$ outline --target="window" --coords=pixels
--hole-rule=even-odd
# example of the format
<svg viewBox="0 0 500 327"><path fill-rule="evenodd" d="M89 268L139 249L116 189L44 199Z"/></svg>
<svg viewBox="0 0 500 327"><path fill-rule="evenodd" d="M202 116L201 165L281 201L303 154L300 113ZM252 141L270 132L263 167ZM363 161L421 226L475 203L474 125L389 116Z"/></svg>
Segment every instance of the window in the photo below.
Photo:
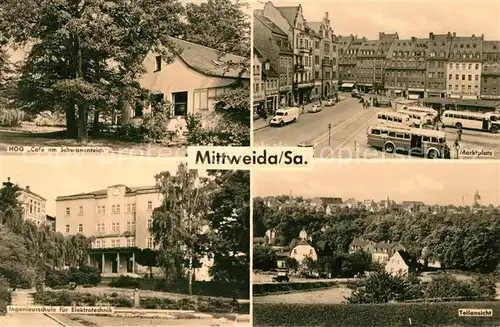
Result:
<svg viewBox="0 0 500 327"><path fill-rule="evenodd" d="M116 205L112 205L112 214L116 214Z"/></svg>
<svg viewBox="0 0 500 327"><path fill-rule="evenodd" d="M81 233L83 232L83 224L79 224L78 227L78 232Z"/></svg>
<svg viewBox="0 0 500 327"><path fill-rule="evenodd" d="M99 232L105 232L105 224L103 223L98 223L96 226L96 231Z"/></svg>
<svg viewBox="0 0 500 327"><path fill-rule="evenodd" d="M112 225L112 232L120 232L120 223L118 222L113 222Z"/></svg>
<svg viewBox="0 0 500 327"><path fill-rule="evenodd" d="M161 69L162 57L160 56L156 56L155 61L156 69L155 67L155 72L157 72L161 71Z"/></svg>
<svg viewBox="0 0 500 327"><path fill-rule="evenodd" d="M113 240L111 240L111 246L113 249L116 245L116 242L113 238Z"/></svg>
<svg viewBox="0 0 500 327"><path fill-rule="evenodd" d="M101 240L101 244L102 248L106 248L106 240Z"/></svg>
<svg viewBox="0 0 500 327"><path fill-rule="evenodd" d="M152 219L148 219L148 229L151 229L152 228L152 224L153 220Z"/></svg>
<svg viewBox="0 0 500 327"><path fill-rule="evenodd" d="M100 248L101 246L101 242L102 241L98 240L96 242L96 248Z"/></svg>
<svg viewBox="0 0 500 327"><path fill-rule="evenodd" d="M152 210L152 201L148 201L148 210Z"/></svg>
<svg viewBox="0 0 500 327"><path fill-rule="evenodd" d="M175 92L177 93L172 93L174 108L174 116L186 116L187 114L188 94L188 92Z"/></svg>
<svg viewBox="0 0 500 327"><path fill-rule="evenodd" d="M120 212L120 205L116 205L116 214L119 214Z"/></svg>
<svg viewBox="0 0 500 327"><path fill-rule="evenodd" d="M131 212L131 204L127 204L126 207L126 212Z"/></svg>
<svg viewBox="0 0 500 327"><path fill-rule="evenodd" d="M132 229L131 228L132 226L131 221L127 221L127 231L131 231Z"/></svg>
<svg viewBox="0 0 500 327"><path fill-rule="evenodd" d="M315 63L315 65L319 65L320 63L320 59L318 55L316 55L314 59Z"/></svg>
<svg viewBox="0 0 500 327"><path fill-rule="evenodd" d="M468 76L468 80L471 81L472 81L472 75L469 74Z"/></svg>
<svg viewBox="0 0 500 327"><path fill-rule="evenodd" d="M117 239L116 242L116 247L120 247L121 246L120 243L120 239Z"/></svg>
<svg viewBox="0 0 500 327"><path fill-rule="evenodd" d="M70 216L71 214L71 212L70 207L66 207L65 214L66 216Z"/></svg>
<svg viewBox="0 0 500 327"><path fill-rule="evenodd" d="M452 74L449 74L449 80L453 79L452 78Z"/></svg>
<svg viewBox="0 0 500 327"><path fill-rule="evenodd" d="M135 239L133 238L128 238L127 241L127 247L135 247Z"/></svg>
<svg viewBox="0 0 500 327"><path fill-rule="evenodd" d="M148 240L148 242L147 247L150 248L154 248L154 241L153 237L149 237Z"/></svg>
<svg viewBox="0 0 500 327"><path fill-rule="evenodd" d="M475 80L478 81L478 79L479 75L475 75Z"/></svg>
<svg viewBox="0 0 500 327"><path fill-rule="evenodd" d="M79 214L77 215L82 216L83 216L83 206L79 206Z"/></svg>
<svg viewBox="0 0 500 327"><path fill-rule="evenodd" d="M319 49L320 46L320 42L319 41L315 41L315 49Z"/></svg>
<svg viewBox="0 0 500 327"><path fill-rule="evenodd" d="M465 80L465 74L462 74L462 80Z"/></svg>
<svg viewBox="0 0 500 327"><path fill-rule="evenodd" d="M65 231L66 233L70 233L70 225L66 225L65 227Z"/></svg>
<svg viewBox="0 0 500 327"><path fill-rule="evenodd" d="M105 206L97 206L97 214L102 215L106 214L105 213Z"/></svg>
<svg viewBox="0 0 500 327"><path fill-rule="evenodd" d="M476 62L475 67L476 70L479 69L479 64L477 63Z"/></svg>
<svg viewBox="0 0 500 327"><path fill-rule="evenodd" d="M380 130L374 129L371 131L371 134L376 135L380 135Z"/></svg>
<svg viewBox="0 0 500 327"><path fill-rule="evenodd" d="M456 74L456 80L459 80L459 74Z"/></svg>

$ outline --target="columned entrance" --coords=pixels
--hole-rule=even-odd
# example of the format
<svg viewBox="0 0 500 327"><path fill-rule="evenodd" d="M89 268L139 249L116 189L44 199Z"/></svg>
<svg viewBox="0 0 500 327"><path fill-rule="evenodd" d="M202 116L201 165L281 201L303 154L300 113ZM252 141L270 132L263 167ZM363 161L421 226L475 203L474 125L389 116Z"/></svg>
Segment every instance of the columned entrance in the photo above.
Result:
<svg viewBox="0 0 500 327"><path fill-rule="evenodd" d="M136 259L136 251L139 249L135 248L124 248L92 249L88 259L91 266L98 267L102 275L119 275L129 273L136 273L137 268Z"/></svg>

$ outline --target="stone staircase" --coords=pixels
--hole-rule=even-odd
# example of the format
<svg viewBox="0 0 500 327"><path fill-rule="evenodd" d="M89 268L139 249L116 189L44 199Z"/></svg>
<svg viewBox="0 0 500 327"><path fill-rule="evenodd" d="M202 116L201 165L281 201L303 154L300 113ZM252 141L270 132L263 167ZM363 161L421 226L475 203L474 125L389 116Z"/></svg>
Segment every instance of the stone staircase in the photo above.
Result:
<svg viewBox="0 0 500 327"><path fill-rule="evenodd" d="M32 290L17 290L11 293L11 305L16 306L30 306L34 305L34 296L35 292Z"/></svg>

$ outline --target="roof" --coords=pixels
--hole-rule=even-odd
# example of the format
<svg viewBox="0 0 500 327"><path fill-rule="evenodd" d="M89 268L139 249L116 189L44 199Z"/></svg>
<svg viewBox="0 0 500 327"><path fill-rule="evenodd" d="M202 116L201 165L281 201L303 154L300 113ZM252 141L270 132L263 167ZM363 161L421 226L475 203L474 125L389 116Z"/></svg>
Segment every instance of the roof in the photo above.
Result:
<svg viewBox="0 0 500 327"><path fill-rule="evenodd" d="M241 63L249 60L243 57L232 54L223 54L221 57L221 52L216 49L211 48L184 40L176 38L171 38L175 44L181 49L179 56L184 62L187 65L193 69L205 75L220 77L229 77L236 78L240 77L241 72L238 68L228 67L227 63ZM242 77L249 78L249 74L247 71Z"/></svg>
<svg viewBox="0 0 500 327"><path fill-rule="evenodd" d="M462 105L466 106L489 107L494 108L499 105L500 105L500 101L496 100L484 100L464 99L442 98L434 97L430 97L428 98L424 98L423 101L425 103L448 104Z"/></svg>
<svg viewBox="0 0 500 327"><path fill-rule="evenodd" d="M363 247L371 243L372 241L360 238L356 238L351 242L351 246L356 246Z"/></svg>
<svg viewBox="0 0 500 327"><path fill-rule="evenodd" d="M311 246L310 245L306 240L302 239L300 239L295 245L295 246L302 245L307 245Z"/></svg>
<svg viewBox="0 0 500 327"><path fill-rule="evenodd" d="M38 194L30 190L20 187L18 187L18 190L22 192L24 192L43 200L43 201L47 201L45 200L47 199Z"/></svg>
<svg viewBox="0 0 500 327"><path fill-rule="evenodd" d="M433 137L437 137L444 138L446 137L446 133L441 131L437 131L432 129L426 129L409 127L405 127L397 125L385 124L377 124L372 126L372 128L385 129L390 128L393 130L400 132L414 133L414 134Z"/></svg>
<svg viewBox="0 0 500 327"><path fill-rule="evenodd" d="M408 252L403 250L396 251L401 257L406 265L409 267L414 267L418 266L418 264L415 259L414 261Z"/></svg>
<svg viewBox="0 0 500 327"><path fill-rule="evenodd" d="M285 32L273 22L268 18L262 15L258 14L254 14L254 18L258 19L258 20L271 30L273 33L283 35L281 36L288 37L287 33Z"/></svg>
<svg viewBox="0 0 500 327"><path fill-rule="evenodd" d="M500 51L500 41L484 41L483 44L483 53L489 52L490 53L499 53Z"/></svg>
<svg viewBox="0 0 500 327"><path fill-rule="evenodd" d="M103 190L98 190L90 192L73 194L72 195L58 196L55 201L61 201L68 200L72 198L89 197L103 197L108 195L108 189L101 189ZM113 185L108 187L121 186L125 186L127 195L130 195L138 193L150 191L159 192L159 189L155 186L130 187L120 184L118 185Z"/></svg>
<svg viewBox="0 0 500 327"><path fill-rule="evenodd" d="M322 27L323 23L321 22L307 22L306 25L312 30L316 33L319 34L320 31Z"/></svg>
<svg viewBox="0 0 500 327"><path fill-rule="evenodd" d="M288 22L291 26L295 26L295 20L297 16L299 10L299 6L275 6L275 7Z"/></svg>

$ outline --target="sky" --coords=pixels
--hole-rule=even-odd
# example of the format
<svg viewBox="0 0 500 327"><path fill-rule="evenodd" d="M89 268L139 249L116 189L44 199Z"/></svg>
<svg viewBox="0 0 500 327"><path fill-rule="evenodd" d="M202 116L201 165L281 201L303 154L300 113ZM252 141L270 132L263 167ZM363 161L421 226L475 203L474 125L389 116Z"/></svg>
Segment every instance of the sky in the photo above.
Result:
<svg viewBox="0 0 500 327"><path fill-rule="evenodd" d="M105 189L109 185L123 184L130 187L155 185L154 175L165 170L175 172L180 161L174 158L125 156L95 156L87 155L83 157L70 156L66 157L48 156L3 156L0 162L0 178L3 183L9 176L12 182L24 188L29 185L31 190L47 199L47 214L54 216L56 212L55 197ZM199 173L204 176L204 171Z"/></svg>
<svg viewBox="0 0 500 327"><path fill-rule="evenodd" d="M388 197L396 202L409 201L421 201L429 205L437 204L442 205L467 205L472 204L474 193L478 190L481 197L481 203L485 205L492 204L496 206L500 205L500 167L497 161L467 162L420 162L397 161L365 161L361 162L355 161L349 162L343 161L315 162L312 170L304 171L259 171L253 173L252 186L252 196L266 196L287 195L309 197L342 197L343 199L354 198L360 201L370 199L378 201L384 200Z"/></svg>
<svg viewBox="0 0 500 327"><path fill-rule="evenodd" d="M370 39L378 39L378 32L394 33L398 32L401 39L413 36L427 38L430 32L437 34L445 34L449 32L456 32L457 36L468 36L485 34L485 40L500 40L500 0L494 0L391 0L325 0L321 1L311 0L296 1L282 0L274 0L273 3L277 6L289 6L301 4L306 21L321 21L324 16L325 12L329 12L332 27L336 35L352 35L364 36ZM251 0L252 6L256 9L262 8L266 1Z"/></svg>

